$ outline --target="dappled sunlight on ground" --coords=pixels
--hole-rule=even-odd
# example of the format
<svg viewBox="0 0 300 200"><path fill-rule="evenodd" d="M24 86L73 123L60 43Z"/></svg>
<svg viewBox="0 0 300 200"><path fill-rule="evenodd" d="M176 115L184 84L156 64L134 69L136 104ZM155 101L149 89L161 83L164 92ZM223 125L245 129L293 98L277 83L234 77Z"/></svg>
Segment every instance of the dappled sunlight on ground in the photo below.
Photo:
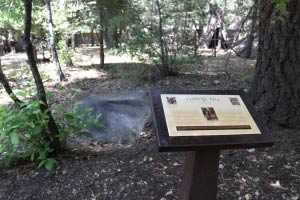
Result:
<svg viewBox="0 0 300 200"><path fill-rule="evenodd" d="M233 73L237 73L240 71L252 71L251 74L255 71L254 70L256 63L256 59L247 59L241 58L237 56L232 52L230 55L230 51L218 50L217 51L217 55L216 57L212 56L211 50L209 49L201 49L200 53L201 57L201 63L185 64L183 64L180 68L180 73L185 74L213 75L212 76L220 74L225 74L226 72L229 74ZM228 61L227 65L226 66L227 59Z"/></svg>
<svg viewBox="0 0 300 200"><path fill-rule="evenodd" d="M6 54L2 56L1 57L1 62L3 66L7 66L8 65L12 66L13 65L17 65L14 67L17 67L21 65L19 64L23 61L27 60L27 55L24 53L8 53L10 54Z"/></svg>
<svg viewBox="0 0 300 200"><path fill-rule="evenodd" d="M96 65L100 63L99 51L99 47L86 47L82 48L76 49L74 59L74 64L76 65L85 66ZM109 52L105 52L105 62L106 64L115 63L135 63L139 61L137 59L125 54L119 54L115 53L112 51L107 51Z"/></svg>
<svg viewBox="0 0 300 200"><path fill-rule="evenodd" d="M106 77L107 73L106 72L102 70L93 69L90 69L86 70L72 70L68 71L68 79L71 78L72 80L81 79L89 79L96 78L100 79L104 77Z"/></svg>
<svg viewBox="0 0 300 200"><path fill-rule="evenodd" d="M217 50L217 57L212 56L211 49L201 49L199 60L191 60L188 58L181 64L177 66L179 71L179 76L175 77L168 77L162 80L156 80L157 83L150 83L147 79L148 74L154 66L150 61L146 61L142 62L133 58L129 55L121 54L118 55L110 50L106 52L105 62L106 64L104 69L99 69L99 47L85 47L76 49L73 59L74 67L67 67L62 63L62 69L66 76L67 80L60 82L56 79L53 63L43 63L38 65L44 83L47 90L54 92L57 96L55 102L63 102L65 94L60 94L61 91L66 89L70 91L74 88L81 88L84 92L83 96L91 94L100 94L122 90L142 89L164 85L164 87L182 87L188 89L191 87L199 87L199 89L207 87L212 84L217 84L216 86L222 82L222 77L226 77L226 70L230 77L225 78L231 80L233 85L240 85L239 81L244 85L248 84L253 74L256 61L255 59L244 59L237 57L233 52L228 60L229 51ZM16 54L8 54L1 57L3 70L7 76L15 92L31 90L31 94L34 95L35 87L33 79L27 63L27 57L25 53L20 53ZM0 105L11 102L0 84ZM42 54L40 53L37 58L42 59ZM225 65L228 58L227 70ZM45 57L49 58L48 52Z"/></svg>
<svg viewBox="0 0 300 200"><path fill-rule="evenodd" d="M0 92L0 105L12 103L12 102L9 98L7 94L3 91L3 92ZM0 90L2 91L2 89Z"/></svg>

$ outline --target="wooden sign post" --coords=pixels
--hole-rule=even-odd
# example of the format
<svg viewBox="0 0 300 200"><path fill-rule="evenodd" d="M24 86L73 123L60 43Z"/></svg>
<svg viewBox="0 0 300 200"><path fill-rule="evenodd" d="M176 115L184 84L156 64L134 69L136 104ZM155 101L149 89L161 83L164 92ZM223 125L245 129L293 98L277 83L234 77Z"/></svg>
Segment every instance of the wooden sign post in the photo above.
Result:
<svg viewBox="0 0 300 200"><path fill-rule="evenodd" d="M271 146L275 143L268 130L253 107L247 100L245 93L241 91L216 91L178 90L159 91L161 90L151 90L151 103L157 137L158 147L159 151L187 151L185 160L184 171L180 191L180 200L215 200L217 195L217 185L220 149L229 149L267 147Z"/></svg>

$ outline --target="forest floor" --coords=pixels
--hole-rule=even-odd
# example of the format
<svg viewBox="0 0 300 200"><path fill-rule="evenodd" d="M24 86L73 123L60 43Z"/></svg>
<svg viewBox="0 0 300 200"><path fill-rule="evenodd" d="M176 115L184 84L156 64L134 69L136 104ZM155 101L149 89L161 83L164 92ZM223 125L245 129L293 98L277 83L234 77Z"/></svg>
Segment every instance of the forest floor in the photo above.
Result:
<svg viewBox="0 0 300 200"><path fill-rule="evenodd" d="M0 199L16 200L21 199L63 199L69 200L73 199L126 200L170 200L177 199L183 169L184 153L158 153L156 145L156 139L153 133L152 136L145 138L141 137L137 141L124 144L93 142L84 142L65 152L56 158L59 162L57 168L50 172L43 169L36 169L36 163L25 163L12 166L8 168L0 167ZM255 64L255 60L245 60L232 55L229 61L227 72L224 66L226 55L222 52L216 57L210 57L208 51L203 52L202 63L196 62L180 65L179 75L150 82L147 78L147 74L152 65L123 56L116 56L110 55L107 59L109 63L104 69L94 69L98 61L96 48L83 48L76 51L74 62L75 66L63 68L68 80L61 83L51 79L46 70L42 75L48 90L53 92L54 97L50 102L67 104L69 100L66 95L74 89L81 89L82 93L78 94L78 101L92 94L103 94L113 92L156 88L207 89L239 89L248 90L251 82ZM300 131L273 126L270 127L272 134L277 141L272 148L260 149L226 150L221 152L219 168L218 191L218 200L248 200L252 199L263 200L300 200ZM12 54L1 57L2 65L12 84L16 88L23 90L32 84L29 72L24 61L26 56L22 54ZM2 91L0 104L8 104L9 100ZM47 69L52 66L48 64L40 68Z"/></svg>

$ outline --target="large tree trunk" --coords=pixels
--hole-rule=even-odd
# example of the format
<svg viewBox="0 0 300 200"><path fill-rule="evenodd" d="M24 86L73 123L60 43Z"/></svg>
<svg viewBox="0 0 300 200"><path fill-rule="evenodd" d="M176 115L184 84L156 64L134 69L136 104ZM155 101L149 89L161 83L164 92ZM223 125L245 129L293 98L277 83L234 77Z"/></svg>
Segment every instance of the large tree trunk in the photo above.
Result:
<svg viewBox="0 0 300 200"><path fill-rule="evenodd" d="M300 0L291 0L287 5L287 11L282 15L284 21L279 20L273 13L275 9L271 2L272 1L260 1L260 15L259 38L259 45L256 72L252 88L250 93L253 102L261 112L267 121L268 122L274 122L278 124L293 128L300 128L300 55Z"/></svg>
<svg viewBox="0 0 300 200"><path fill-rule="evenodd" d="M29 62L31 72L32 72L37 90L38 99L43 102L43 103L40 108L43 113L47 113L47 114L49 118L48 124L48 128L50 132L50 134L46 135L46 136L50 143L50 147L57 151L61 149L61 144L58 138L52 136L60 134L57 125L54 120L48 106L45 89L39 72L37 66L36 61L34 58L33 48L32 43L30 37L31 33L32 11L32 0L23 0L25 9L25 21L24 42Z"/></svg>
<svg viewBox="0 0 300 200"><path fill-rule="evenodd" d="M53 57L53 59L55 66L55 70L60 81L63 81L65 78L65 76L63 72L62 71L58 56L56 48L56 44L55 39L54 32L52 15L51 6L50 0L47 0L46 5L46 6L48 13L48 24L50 39L50 44Z"/></svg>

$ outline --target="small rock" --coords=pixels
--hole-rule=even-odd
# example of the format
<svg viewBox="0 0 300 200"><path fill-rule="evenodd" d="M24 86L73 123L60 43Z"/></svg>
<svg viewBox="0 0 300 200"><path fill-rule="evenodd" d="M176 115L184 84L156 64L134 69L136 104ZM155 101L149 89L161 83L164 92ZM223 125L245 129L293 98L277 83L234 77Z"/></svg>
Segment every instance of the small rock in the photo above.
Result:
<svg viewBox="0 0 300 200"><path fill-rule="evenodd" d="M165 195L166 196L172 195L173 193L173 191L172 190L168 191Z"/></svg>
<svg viewBox="0 0 300 200"><path fill-rule="evenodd" d="M125 187L121 187L120 192L124 192L125 191Z"/></svg>
<svg viewBox="0 0 300 200"><path fill-rule="evenodd" d="M187 81L183 84L188 85L196 85L194 83L190 81Z"/></svg>
<svg viewBox="0 0 300 200"><path fill-rule="evenodd" d="M213 80L214 85L218 85L222 82L218 80Z"/></svg>
<svg viewBox="0 0 300 200"><path fill-rule="evenodd" d="M143 132L141 132L140 135L141 138L150 139L152 136L151 132L147 131Z"/></svg>
<svg viewBox="0 0 300 200"><path fill-rule="evenodd" d="M253 148L249 149L246 150L250 153L256 152L255 151L255 149Z"/></svg>
<svg viewBox="0 0 300 200"><path fill-rule="evenodd" d="M284 168L289 169L291 169L293 167L289 165L284 165Z"/></svg>
<svg viewBox="0 0 300 200"><path fill-rule="evenodd" d="M250 195L248 194L245 195L245 200L250 200Z"/></svg>

